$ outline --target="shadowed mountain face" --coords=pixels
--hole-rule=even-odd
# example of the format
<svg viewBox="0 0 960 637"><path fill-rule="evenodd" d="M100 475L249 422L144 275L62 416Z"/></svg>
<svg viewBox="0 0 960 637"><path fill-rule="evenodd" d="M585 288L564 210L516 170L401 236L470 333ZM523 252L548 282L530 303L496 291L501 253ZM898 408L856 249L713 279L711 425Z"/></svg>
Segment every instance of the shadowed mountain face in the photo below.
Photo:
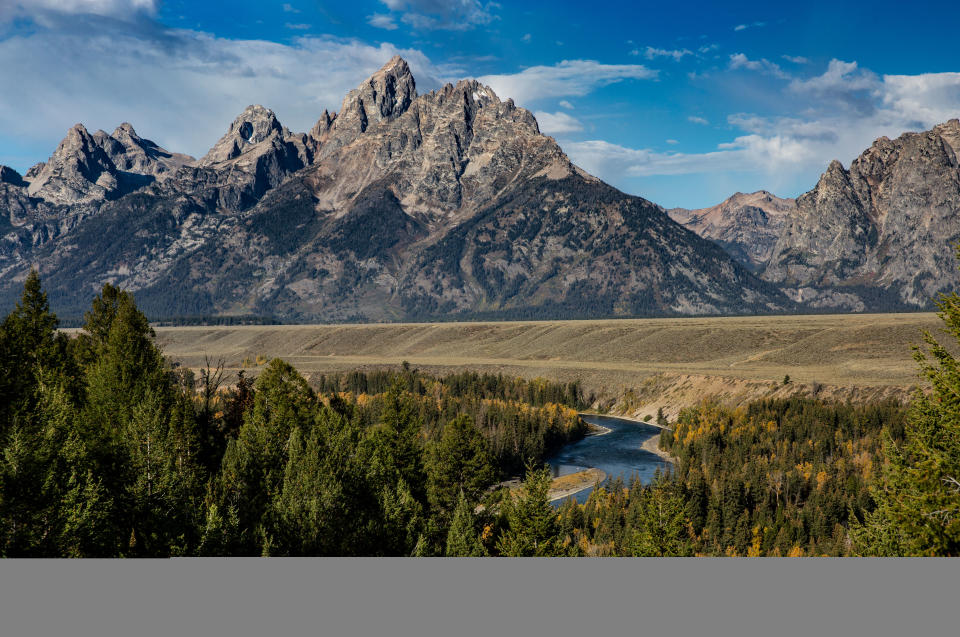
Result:
<svg viewBox="0 0 960 637"><path fill-rule="evenodd" d="M65 315L78 315L105 281L130 289L152 317L265 313L291 320L390 320L449 316L538 317L747 313L790 310L794 304L772 285L757 278L716 245L675 224L661 207L618 191L575 167L552 138L542 135L532 114L471 79L419 96L407 63L396 57L346 96L338 114L323 113L309 134L293 134L266 108L251 105L201 160L171 153L140 137L126 123L110 135L74 127L49 161L21 175L0 168L0 295L8 302L16 295L30 264L38 264L55 307Z"/></svg>

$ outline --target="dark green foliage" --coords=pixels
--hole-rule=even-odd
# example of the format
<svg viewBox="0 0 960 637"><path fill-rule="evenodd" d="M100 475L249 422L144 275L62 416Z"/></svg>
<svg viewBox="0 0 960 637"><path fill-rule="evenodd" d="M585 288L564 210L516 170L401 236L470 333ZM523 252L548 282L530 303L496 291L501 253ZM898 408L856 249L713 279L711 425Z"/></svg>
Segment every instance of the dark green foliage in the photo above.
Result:
<svg viewBox="0 0 960 637"><path fill-rule="evenodd" d="M460 375L438 380L404 366L401 372L322 378L320 396L290 364L274 359L254 382L241 373L234 388L222 388L222 365L209 363L198 374L165 363L146 318L129 293L106 284L86 314L83 330L72 342L60 335L35 272L28 278L22 300L0 327L4 395L0 463L0 556L155 557L178 555L405 555L483 554L492 548L493 528L503 524L491 489L501 471L522 458L539 457L557 441L583 434L576 411L550 401L581 403L580 387L492 376ZM494 452L501 437L517 443L516 455ZM341 385L376 393L339 393Z"/></svg>
<svg viewBox="0 0 960 637"><path fill-rule="evenodd" d="M864 525L855 529L854 538L857 552L866 555L935 555L960 556L960 362L929 333L924 332L925 350L915 347L915 356L921 372L930 382L933 390L928 394L917 392L901 440L894 431L885 436L883 443L886 460L873 492L878 505L876 510L867 516ZM946 332L953 340L960 341L960 296L955 293L942 296L938 304Z"/></svg>
<svg viewBox="0 0 960 637"><path fill-rule="evenodd" d="M560 537L560 528L557 523L557 513L548 500L548 492L552 478L549 468L536 469L531 466L528 470L522 488L512 497L506 498L502 505L506 525L497 542L497 549L502 556L525 556L542 557L557 556L567 554Z"/></svg>

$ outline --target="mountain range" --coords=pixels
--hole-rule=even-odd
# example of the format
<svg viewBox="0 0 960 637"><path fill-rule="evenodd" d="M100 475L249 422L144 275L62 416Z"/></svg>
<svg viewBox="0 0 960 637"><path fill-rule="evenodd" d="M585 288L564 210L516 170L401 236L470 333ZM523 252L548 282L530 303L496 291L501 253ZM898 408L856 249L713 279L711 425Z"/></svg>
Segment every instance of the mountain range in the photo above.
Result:
<svg viewBox="0 0 960 637"><path fill-rule="evenodd" d="M812 191L792 201L766 193L740 194L713 208L698 211L670 210L616 189L574 165L553 138L542 134L533 115L474 80L464 80L421 95L405 60L395 57L345 97L338 113L323 112L309 133L291 133L267 107L249 106L204 157L197 159L161 148L124 123L110 134L73 126L50 158L22 174L0 166L0 301L12 304L30 267L38 267L55 309L63 316L79 316L106 281L130 290L152 318L266 316L289 321L382 321L451 318L552 318L757 313L928 307L931 295L958 282L950 242L960 239L959 126L955 119L931 131L878 141L846 170L835 161Z"/></svg>

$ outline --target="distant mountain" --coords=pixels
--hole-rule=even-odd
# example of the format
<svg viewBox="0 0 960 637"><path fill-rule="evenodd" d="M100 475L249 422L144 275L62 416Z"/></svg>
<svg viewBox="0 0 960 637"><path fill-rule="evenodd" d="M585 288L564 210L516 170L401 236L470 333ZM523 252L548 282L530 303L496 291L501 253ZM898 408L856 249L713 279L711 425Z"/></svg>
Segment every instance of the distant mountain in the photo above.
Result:
<svg viewBox="0 0 960 637"><path fill-rule="evenodd" d="M923 133L905 133L895 140L881 137L845 170L840 162L832 161L814 189L795 199L780 199L764 191L747 195L738 193L715 207L698 210L673 209L670 217L702 236L715 241L736 259L768 281L778 286L801 307L811 310L868 311L911 310L933 307L933 301L940 293L960 289L960 273L955 253L960 236L960 120L954 119Z"/></svg>
<svg viewBox="0 0 960 637"><path fill-rule="evenodd" d="M777 284L797 300L813 307L858 310L929 307L938 293L959 289L960 279L955 251L960 234L960 121L955 118L926 132L903 134L894 141L882 136L853 162L848 171L837 161L832 162L814 189L798 198L796 210L789 215L761 276Z"/></svg>
<svg viewBox="0 0 960 637"><path fill-rule="evenodd" d="M338 113L323 113L309 134L292 133L266 108L251 105L230 126L226 133L201 160L171 153L140 137L126 124L110 135L74 127L49 160L22 175L0 168L0 296L9 304L31 264L38 265L55 306L66 315L78 315L105 281L130 289L151 316L270 314L293 321L382 320L449 317L559 317L772 312L792 309L795 305L772 285L755 277L720 248L673 222L661 207L617 190L574 166L552 138L542 135L532 114L471 79L419 96L407 63L397 56L346 96Z"/></svg>
<svg viewBox="0 0 960 637"><path fill-rule="evenodd" d="M796 200L776 197L765 190L747 194L737 192L720 204L707 208L691 210L680 208L669 209L668 213L672 219L703 237L716 242L742 263L755 270L766 264L779 237L787 216L796 209Z"/></svg>

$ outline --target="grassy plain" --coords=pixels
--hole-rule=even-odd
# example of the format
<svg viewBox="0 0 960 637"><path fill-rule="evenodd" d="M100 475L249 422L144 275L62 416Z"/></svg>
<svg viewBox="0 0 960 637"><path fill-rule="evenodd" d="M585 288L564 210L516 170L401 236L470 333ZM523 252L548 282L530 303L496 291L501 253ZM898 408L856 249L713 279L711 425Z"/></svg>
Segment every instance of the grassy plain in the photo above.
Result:
<svg viewBox="0 0 960 637"><path fill-rule="evenodd" d="M871 398L898 392L902 395L919 382L910 346L920 343L923 328L939 335L942 324L935 313L828 315L561 321L199 327L160 327L155 331L166 354L194 369L203 365L205 357L223 360L232 372L248 365L254 375L262 362L277 356L289 361L308 377L316 374L399 365L403 360L432 373L474 370L567 381L579 378L587 389L620 401L617 411L642 416L662 405L675 414L678 404L694 402L697 397L718 396L728 402L765 395L782 395L813 388L828 392L841 388L841 396ZM788 387L781 384L786 374L794 381ZM651 401L650 396L669 396L669 400Z"/></svg>
<svg viewBox="0 0 960 637"><path fill-rule="evenodd" d="M867 385L908 385L916 382L916 368L911 356L911 345L921 342L921 329L937 332L942 325L934 313L829 315L518 322L197 327L160 327L155 331L166 354L194 367L202 363L205 355L226 360L227 367L240 368L244 359L281 357L294 363L305 373L344 370L368 366L395 365L404 360L424 368L499 370L560 378L583 377L630 386L639 378L659 373L702 374L754 380L779 380L786 374L801 382Z"/></svg>

